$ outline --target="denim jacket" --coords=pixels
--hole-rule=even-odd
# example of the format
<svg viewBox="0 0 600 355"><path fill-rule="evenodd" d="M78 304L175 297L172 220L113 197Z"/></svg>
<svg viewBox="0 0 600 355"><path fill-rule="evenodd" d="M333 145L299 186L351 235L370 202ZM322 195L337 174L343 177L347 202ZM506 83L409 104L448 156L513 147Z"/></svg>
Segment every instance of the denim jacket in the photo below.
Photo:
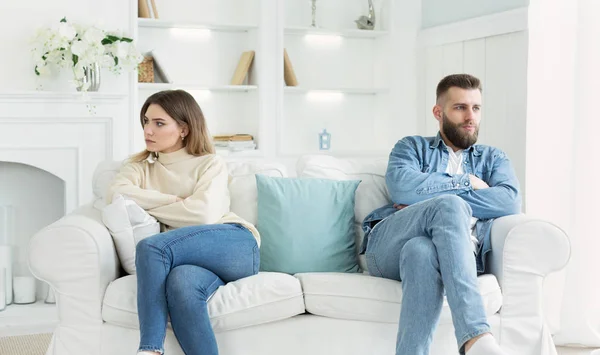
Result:
<svg viewBox="0 0 600 355"><path fill-rule="evenodd" d="M491 227L494 218L521 213L521 199L518 181L510 162L505 153L496 148L482 145L474 145L464 151L463 168L464 174L454 176L446 173L449 156L448 148L439 134L435 137L408 136L397 142L390 155L386 175L386 184L393 203L409 205L445 194L453 194L462 198L470 205L474 217L478 218L476 225L476 234L479 244L476 263L478 273L485 273L485 256L491 249ZM361 253L365 252L369 234L375 224L396 212L392 203L372 211L364 220L362 228L365 233ZM491 187L474 191L470 182L469 173L477 176Z"/></svg>

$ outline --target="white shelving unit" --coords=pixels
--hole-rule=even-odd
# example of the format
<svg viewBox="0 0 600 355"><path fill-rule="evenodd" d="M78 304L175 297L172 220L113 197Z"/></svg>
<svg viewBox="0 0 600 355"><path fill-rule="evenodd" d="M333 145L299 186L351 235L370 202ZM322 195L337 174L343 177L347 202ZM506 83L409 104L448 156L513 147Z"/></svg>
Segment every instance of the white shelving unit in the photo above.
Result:
<svg viewBox="0 0 600 355"><path fill-rule="evenodd" d="M219 24L198 22L184 22L167 20L157 19L138 18L138 28L157 28L180 29L204 29L225 32L246 32L257 29L258 25Z"/></svg>
<svg viewBox="0 0 600 355"><path fill-rule="evenodd" d="M278 155L295 158L304 154L324 153L344 157L380 157L387 153L394 143L380 135L392 118L389 101L391 82L391 62L389 57L391 44L389 22L391 1L375 1L376 21L374 30L358 30L354 20L368 12L367 2L360 0L331 0L327 2L316 2L316 27L312 27L312 10L309 2L298 0L284 1L285 7L284 12L283 45L287 52L298 81L298 86L285 86L283 92L283 114L277 122L278 139L277 146ZM331 134L331 144L329 150L320 150L318 136L324 129Z"/></svg>
<svg viewBox="0 0 600 355"><path fill-rule="evenodd" d="M324 29L308 27L288 27L284 29L286 35L294 35L301 36L310 35L333 36L338 36L350 38L376 38L386 36L390 33L388 31L376 30L363 30L355 29L333 30Z"/></svg>
<svg viewBox="0 0 600 355"><path fill-rule="evenodd" d="M229 85L242 53L249 50L259 51L259 8L261 0L247 0L241 4L235 1L227 0L216 2L202 0L191 2L183 0L174 0L159 4L160 19L136 18L132 20L138 25L135 38L142 53L151 51L156 57L156 62L167 75L171 82L137 83L136 88L138 111L150 95L162 90L183 89L193 95L200 105L212 135L244 134L252 134L259 145L260 116L259 107L260 91L258 90L259 74L255 70L251 70L244 85ZM139 111L134 113L135 145L139 151L145 147L141 127L138 122ZM243 157L260 157L263 151L259 149L249 152L235 152L219 151L218 153L232 158ZM155 71L155 81L161 80L160 76ZM255 56L253 67L257 67Z"/></svg>
<svg viewBox="0 0 600 355"><path fill-rule="evenodd" d="M298 94L313 93L317 94L322 93L339 93L343 94L366 95L374 95L381 94L390 92L388 88L323 88L325 87L317 88L310 88L295 86L296 87L288 86L284 88L284 92L291 94Z"/></svg>
<svg viewBox="0 0 600 355"><path fill-rule="evenodd" d="M204 86L192 84L188 84L182 83L183 84L167 83L138 83L138 90L146 90L153 91L174 89L195 90L204 90L220 92L244 92L253 91L257 90L258 86L254 85L233 85L211 86Z"/></svg>
<svg viewBox="0 0 600 355"><path fill-rule="evenodd" d="M219 155L226 157L237 158L260 158L264 156L264 154L260 149L245 151L231 151L224 149L216 149L216 154Z"/></svg>
<svg viewBox="0 0 600 355"><path fill-rule="evenodd" d="M245 0L199 1L173 0L160 4L161 19L133 19L137 26L136 39L142 50L159 52L158 60L172 79L173 83L137 83L138 107L154 92L171 89L185 89L196 97L204 113L213 135L248 133L255 136L256 152L218 152L231 158L296 158L304 154L321 153L350 157L386 156L401 133L396 134L390 99L394 91L393 61L390 48L395 46L392 22L392 0L375 0L376 24L373 30L358 30L354 20L368 12L367 0L339 0L317 1L316 17L317 27L311 27L311 2L307 0ZM233 86L229 84L242 51L255 50L253 69L245 85ZM282 52L286 49L300 85L295 87L284 86ZM318 150L318 135L325 128L332 134L331 150ZM140 128L138 140L143 144Z"/></svg>

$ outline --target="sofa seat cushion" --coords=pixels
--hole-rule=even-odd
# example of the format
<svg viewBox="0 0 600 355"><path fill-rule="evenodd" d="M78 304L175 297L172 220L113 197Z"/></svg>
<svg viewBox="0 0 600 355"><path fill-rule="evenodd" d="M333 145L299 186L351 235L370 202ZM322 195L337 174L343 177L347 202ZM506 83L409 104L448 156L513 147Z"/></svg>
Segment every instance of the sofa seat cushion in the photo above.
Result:
<svg viewBox="0 0 600 355"><path fill-rule="evenodd" d="M306 311L313 314L332 318L389 323L397 324L399 320L400 310L402 299L402 289L401 282L371 276L367 274L327 273L302 273L294 275L300 280L304 294L305 305ZM485 310L487 316L497 313L502 305L502 295L496 276L489 274L478 276L479 289L482 296ZM445 298L440 321L442 323L451 322L451 315L447 302Z"/></svg>
<svg viewBox="0 0 600 355"><path fill-rule="evenodd" d="M210 298L208 304L209 315L215 332L231 330L271 322L292 317L305 312L302 292L299 280L287 274L277 273L262 273L232 282L220 287ZM130 275L115 280L108 287L103 302L102 317L105 322L129 328L140 328L137 313L137 280L135 275Z"/></svg>

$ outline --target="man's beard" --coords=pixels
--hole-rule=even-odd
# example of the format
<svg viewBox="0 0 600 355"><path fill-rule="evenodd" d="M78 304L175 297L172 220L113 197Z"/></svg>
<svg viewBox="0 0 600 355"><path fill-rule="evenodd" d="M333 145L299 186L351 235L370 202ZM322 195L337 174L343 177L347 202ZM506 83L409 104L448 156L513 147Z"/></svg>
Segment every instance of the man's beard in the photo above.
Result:
<svg viewBox="0 0 600 355"><path fill-rule="evenodd" d="M452 123L444 113L442 113L443 123L443 132L447 139L457 148L462 149L466 149L470 147L475 144L478 138L479 126L475 126L475 130L471 135L467 132L461 132L460 128L464 124L456 124Z"/></svg>

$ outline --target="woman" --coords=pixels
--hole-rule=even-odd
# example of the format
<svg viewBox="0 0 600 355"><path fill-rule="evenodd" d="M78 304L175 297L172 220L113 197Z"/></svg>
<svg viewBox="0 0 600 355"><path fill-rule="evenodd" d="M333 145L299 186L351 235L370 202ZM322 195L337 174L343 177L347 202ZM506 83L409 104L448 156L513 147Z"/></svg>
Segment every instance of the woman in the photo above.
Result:
<svg viewBox="0 0 600 355"><path fill-rule="evenodd" d="M159 92L149 97L143 105L140 115L146 141L146 150L132 157L116 177L108 192L107 203L116 192L134 201L165 226L163 233L141 240L136 247L137 296L140 338L139 354L163 354L168 314L179 343L186 354L218 354L217 343L208 317L207 300L216 289L225 283L256 274L259 266L259 234L255 227L229 211L228 173L223 159L216 155L201 109L190 94L181 90Z"/></svg>

